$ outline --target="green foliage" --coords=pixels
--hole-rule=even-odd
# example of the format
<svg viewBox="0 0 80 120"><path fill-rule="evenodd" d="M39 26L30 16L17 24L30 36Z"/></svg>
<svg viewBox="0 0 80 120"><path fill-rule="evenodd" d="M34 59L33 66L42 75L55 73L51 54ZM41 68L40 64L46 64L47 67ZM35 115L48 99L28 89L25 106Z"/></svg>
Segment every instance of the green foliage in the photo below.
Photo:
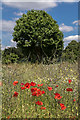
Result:
<svg viewBox="0 0 80 120"><path fill-rule="evenodd" d="M5 64L18 62L22 57L23 59L23 55L20 48L11 47L7 49L6 48L3 52L2 50L2 63L6 63Z"/></svg>
<svg viewBox="0 0 80 120"><path fill-rule="evenodd" d="M63 60L67 60L71 62L75 62L78 58L79 50L79 43L77 41L73 40L68 44L68 45L63 52L62 58Z"/></svg>
<svg viewBox="0 0 80 120"><path fill-rule="evenodd" d="M10 53L10 55L6 55L5 59L4 57L3 59L3 63L7 64L12 63L13 63L17 62L19 58L18 55L14 54L15 53Z"/></svg>
<svg viewBox="0 0 80 120"><path fill-rule="evenodd" d="M43 59L44 58L49 58L51 61L54 57L61 56L63 48L63 34L59 29L59 27L56 21L49 15L44 11L40 10L30 10L32 11L28 11L27 14L23 14L21 18L19 18L16 22L16 26L14 28L13 36L13 40L17 42L17 46L21 48L23 53L24 53L24 55L28 57L29 55L29 60L33 62L35 62L37 59L40 63Z"/></svg>

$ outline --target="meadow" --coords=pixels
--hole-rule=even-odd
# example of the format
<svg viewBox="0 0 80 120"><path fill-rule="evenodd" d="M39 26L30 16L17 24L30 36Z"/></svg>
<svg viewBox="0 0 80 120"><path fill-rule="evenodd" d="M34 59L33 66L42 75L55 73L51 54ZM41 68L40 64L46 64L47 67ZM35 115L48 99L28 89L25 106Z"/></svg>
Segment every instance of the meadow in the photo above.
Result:
<svg viewBox="0 0 80 120"><path fill-rule="evenodd" d="M46 118L78 118L78 63L76 63L72 64L67 62L62 62L64 63L46 65L44 64L38 64L24 63L18 64L16 63L8 65L2 65L2 70L3 74L2 81L3 85L2 92L2 118ZM36 95L35 88L37 92L37 94ZM19 81L15 83L14 81ZM26 85L26 88L23 86ZM28 83L30 84L25 84Z"/></svg>

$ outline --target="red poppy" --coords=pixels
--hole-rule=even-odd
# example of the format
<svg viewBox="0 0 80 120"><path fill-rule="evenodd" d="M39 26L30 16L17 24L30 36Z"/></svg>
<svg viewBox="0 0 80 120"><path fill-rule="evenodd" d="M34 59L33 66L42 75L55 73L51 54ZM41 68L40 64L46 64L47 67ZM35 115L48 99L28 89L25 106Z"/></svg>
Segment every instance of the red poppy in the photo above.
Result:
<svg viewBox="0 0 80 120"><path fill-rule="evenodd" d="M68 88L65 90L69 91L73 91L73 89L72 88Z"/></svg>
<svg viewBox="0 0 80 120"><path fill-rule="evenodd" d="M13 83L14 87L18 82L19 81L14 81Z"/></svg>
<svg viewBox="0 0 80 120"><path fill-rule="evenodd" d="M54 93L55 95L59 95L60 97L60 94L58 93Z"/></svg>
<svg viewBox="0 0 80 120"><path fill-rule="evenodd" d="M32 88L31 91L33 96L38 96L36 97L41 96L42 92L41 90L36 88Z"/></svg>
<svg viewBox="0 0 80 120"><path fill-rule="evenodd" d="M62 103L60 103L60 106L64 106L64 104Z"/></svg>
<svg viewBox="0 0 80 120"><path fill-rule="evenodd" d="M17 91L16 93L15 91L13 97L17 97L18 95Z"/></svg>
<svg viewBox="0 0 80 120"><path fill-rule="evenodd" d="M55 88L59 86L57 84Z"/></svg>
<svg viewBox="0 0 80 120"><path fill-rule="evenodd" d="M73 101L75 102L77 100L74 99Z"/></svg>
<svg viewBox="0 0 80 120"><path fill-rule="evenodd" d="M70 84L72 80L69 79L68 81Z"/></svg>
<svg viewBox="0 0 80 120"><path fill-rule="evenodd" d="M24 85L24 83L21 83L21 85Z"/></svg>
<svg viewBox="0 0 80 120"><path fill-rule="evenodd" d="M27 88L25 88L25 87L21 87L22 90Z"/></svg>
<svg viewBox="0 0 80 120"><path fill-rule="evenodd" d="M63 110L66 109L66 106L64 106L60 108Z"/></svg>
<svg viewBox="0 0 80 120"><path fill-rule="evenodd" d="M36 104L40 105L44 105L43 104L41 101L37 101Z"/></svg>
<svg viewBox="0 0 80 120"><path fill-rule="evenodd" d="M59 93L54 93L55 95L55 99L61 99L62 97L62 95L61 97Z"/></svg>
<svg viewBox="0 0 80 120"><path fill-rule="evenodd" d="M28 89L29 89L31 85L28 83L27 83L23 86L26 87Z"/></svg>
<svg viewBox="0 0 80 120"><path fill-rule="evenodd" d="M48 87L49 91L53 90L52 89L52 87Z"/></svg>
<svg viewBox="0 0 80 120"><path fill-rule="evenodd" d="M46 93L44 92L46 91L42 91L42 94Z"/></svg>
<svg viewBox="0 0 80 120"><path fill-rule="evenodd" d="M39 86L43 86L43 83L41 84L36 85L39 87Z"/></svg>
<svg viewBox="0 0 80 120"><path fill-rule="evenodd" d="M2 86L2 82L0 82L0 86Z"/></svg>
<svg viewBox="0 0 80 120"><path fill-rule="evenodd" d="M54 99L61 99L63 97L58 95L54 97L56 98Z"/></svg>
<svg viewBox="0 0 80 120"><path fill-rule="evenodd" d="M41 109L46 109L46 108L42 106Z"/></svg>
<svg viewBox="0 0 80 120"><path fill-rule="evenodd" d="M63 105L65 104L60 103L61 109L63 110L67 107Z"/></svg>
<svg viewBox="0 0 80 120"><path fill-rule="evenodd" d="M33 82L30 83L31 86L35 86L37 84Z"/></svg>
<svg viewBox="0 0 80 120"><path fill-rule="evenodd" d="M31 88L31 92L33 92L37 90L37 88Z"/></svg>
<svg viewBox="0 0 80 120"><path fill-rule="evenodd" d="M7 116L7 119L11 118L10 117L10 116L11 115Z"/></svg>

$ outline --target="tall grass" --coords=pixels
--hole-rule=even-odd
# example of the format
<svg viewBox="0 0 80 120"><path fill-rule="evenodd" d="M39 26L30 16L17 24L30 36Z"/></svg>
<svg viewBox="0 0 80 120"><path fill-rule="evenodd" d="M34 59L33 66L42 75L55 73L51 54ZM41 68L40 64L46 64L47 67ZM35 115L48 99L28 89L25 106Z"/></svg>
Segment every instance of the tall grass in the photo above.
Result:
<svg viewBox="0 0 80 120"><path fill-rule="evenodd" d="M17 64L3 65L2 72L3 70L3 81L2 79L3 84L3 88L2 107L2 118L7 118L10 114L10 118L52 118L74 118L78 117L78 64L71 64L67 62L60 64L52 64L48 65L40 64L25 64L27 63ZM21 90L21 83L27 83L36 82L34 83L39 84L43 83L43 86L38 87L36 86L30 86L32 87L28 89ZM41 90L45 91L45 93L38 97L36 96L32 96L31 92L31 88L34 88L35 87L36 87ZM37 105L34 103L38 101L42 101L43 103L43 107L47 108L44 110L40 110L41 106L39 105ZM55 99L54 97L54 93L58 93L63 97L59 100ZM61 110L61 108L59 104L59 102L64 104L66 107L66 109L65 110ZM19 95L15 98L16 97L12 97L15 91L19 93ZM73 89L73 91L71 92L66 91L66 88L70 88L69 87ZM14 86L13 83L15 80L18 81L18 84ZM52 89L50 92L47 87L52 87ZM70 78L72 81L69 85L68 81ZM73 102L73 100L74 99L77 101ZM58 85L58 87L54 87L57 85Z"/></svg>

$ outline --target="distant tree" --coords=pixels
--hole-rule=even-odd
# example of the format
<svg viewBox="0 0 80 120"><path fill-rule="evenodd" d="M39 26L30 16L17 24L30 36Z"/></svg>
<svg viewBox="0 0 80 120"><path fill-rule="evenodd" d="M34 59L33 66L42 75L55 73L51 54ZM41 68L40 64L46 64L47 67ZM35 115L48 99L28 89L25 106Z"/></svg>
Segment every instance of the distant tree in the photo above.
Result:
<svg viewBox="0 0 80 120"><path fill-rule="evenodd" d="M4 49L2 52L2 63L7 63L5 64L17 62L21 60L22 57L23 59L24 55L23 56L22 52L20 48L10 47L11 48Z"/></svg>
<svg viewBox="0 0 80 120"><path fill-rule="evenodd" d="M50 58L51 60L55 57L53 56L57 57L61 56L63 48L63 34L59 29L59 27L56 21L48 14L44 11L40 10L30 10L32 11L28 11L27 14L23 14L21 18L19 18L16 22L16 26L14 28L13 37L13 41L16 41L17 45L17 47L21 48L25 56L29 56L29 60L35 61L37 60L42 61L44 57L45 58Z"/></svg>
<svg viewBox="0 0 80 120"><path fill-rule="evenodd" d="M63 52L63 55L62 56L64 60L74 61L77 60L79 52L79 43L77 41L73 40L68 44L68 45Z"/></svg>

